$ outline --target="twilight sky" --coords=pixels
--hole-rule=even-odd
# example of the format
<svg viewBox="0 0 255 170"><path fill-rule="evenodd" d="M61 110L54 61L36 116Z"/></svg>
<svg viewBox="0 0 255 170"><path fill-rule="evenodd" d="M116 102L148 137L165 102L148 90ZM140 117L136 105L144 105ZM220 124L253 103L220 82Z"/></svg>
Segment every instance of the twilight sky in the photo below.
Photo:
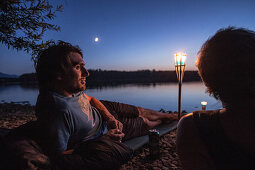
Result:
<svg viewBox="0 0 255 170"><path fill-rule="evenodd" d="M195 63L196 55L203 43L219 29L231 26L242 27L255 30L255 0L62 0L63 7L63 12L57 13L54 23L62 27L60 32L46 32L43 38L45 40L49 39L66 41L79 46L83 51L87 69L120 70L139 70L143 69L170 70L174 70L174 53L181 51L187 53L187 65L186 70L196 70ZM24 73L29 73L34 72L33 64L30 55L22 51L16 51L12 49L8 49L5 45L1 44L0 49L0 72L20 75ZM99 42L94 42L95 37L99 38Z"/></svg>

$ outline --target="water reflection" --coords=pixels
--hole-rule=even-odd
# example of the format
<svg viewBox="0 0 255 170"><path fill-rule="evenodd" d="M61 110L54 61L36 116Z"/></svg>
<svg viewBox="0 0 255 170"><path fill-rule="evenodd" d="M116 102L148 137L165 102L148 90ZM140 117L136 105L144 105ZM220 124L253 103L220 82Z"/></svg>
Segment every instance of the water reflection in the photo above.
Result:
<svg viewBox="0 0 255 170"><path fill-rule="evenodd" d="M99 99L114 101L140 106L157 110L163 109L168 110L176 111L178 103L178 83L152 83L150 84L127 84L103 86L99 86L95 87L91 86L87 87L86 93ZM182 90L182 110L186 110L187 112L191 112L195 110L201 110L201 101L208 101L207 109L216 109L221 108L221 104L209 95L205 93L205 86L200 82L189 82L191 83L184 82ZM9 102L13 101L16 102L29 101L30 104L35 105L38 92L38 88L35 86L7 85L9 86L0 86L0 102Z"/></svg>
<svg viewBox="0 0 255 170"><path fill-rule="evenodd" d="M28 102L34 106L37 98L38 92L38 88L34 88L27 86L26 87L19 85L1 85L0 88L0 102L15 102L19 103Z"/></svg>
<svg viewBox="0 0 255 170"><path fill-rule="evenodd" d="M144 86L139 86L130 84L123 87L106 88L102 90L94 89L87 89L86 92L89 95L94 96L99 99L101 99L121 102L158 110L162 109L176 111L178 103L178 83L165 83L163 84L159 84ZM221 103L216 100L205 93L205 86L200 82L192 82L183 84L182 99L182 110L186 110L187 112L191 112L195 110L201 110L201 101L208 101L207 109L216 109L221 108Z"/></svg>

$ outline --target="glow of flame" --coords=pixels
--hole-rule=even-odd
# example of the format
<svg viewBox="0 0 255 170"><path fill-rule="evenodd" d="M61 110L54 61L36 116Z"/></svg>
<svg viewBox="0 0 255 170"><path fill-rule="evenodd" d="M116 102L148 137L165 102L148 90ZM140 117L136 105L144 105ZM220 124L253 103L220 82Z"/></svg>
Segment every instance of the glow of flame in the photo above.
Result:
<svg viewBox="0 0 255 170"><path fill-rule="evenodd" d="M207 104L207 102L206 101L202 101L201 104L202 106L206 106Z"/></svg>
<svg viewBox="0 0 255 170"><path fill-rule="evenodd" d="M187 57L186 53L179 52L175 54L175 65L185 65L186 63L186 55Z"/></svg>

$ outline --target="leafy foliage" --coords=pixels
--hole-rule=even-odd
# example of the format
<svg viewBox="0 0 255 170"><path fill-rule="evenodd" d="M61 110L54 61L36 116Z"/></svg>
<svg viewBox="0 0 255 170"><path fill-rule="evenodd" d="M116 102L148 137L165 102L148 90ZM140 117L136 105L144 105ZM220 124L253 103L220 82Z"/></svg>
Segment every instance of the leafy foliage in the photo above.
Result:
<svg viewBox="0 0 255 170"><path fill-rule="evenodd" d="M0 40L2 44L7 44L8 48L12 47L14 49L19 50L23 50L31 54L34 62L36 61L36 55L40 49L44 48L53 41L50 40L46 41L42 41L42 37L47 30L59 31L60 27L56 25L52 24L46 21L53 20L55 17L55 13L58 11L62 11L62 5L58 6L54 8L49 2L49 0L0 0Z"/></svg>

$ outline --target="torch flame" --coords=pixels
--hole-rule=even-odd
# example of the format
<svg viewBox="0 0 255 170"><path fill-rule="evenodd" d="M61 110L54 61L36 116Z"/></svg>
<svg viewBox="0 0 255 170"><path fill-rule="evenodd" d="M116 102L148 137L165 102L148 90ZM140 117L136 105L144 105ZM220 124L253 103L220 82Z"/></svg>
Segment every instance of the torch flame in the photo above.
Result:
<svg viewBox="0 0 255 170"><path fill-rule="evenodd" d="M202 106L206 106L207 104L207 102L206 101L202 101L201 104Z"/></svg>
<svg viewBox="0 0 255 170"><path fill-rule="evenodd" d="M176 53L175 56L175 65L185 65L186 63L186 53L178 52L180 53Z"/></svg>

